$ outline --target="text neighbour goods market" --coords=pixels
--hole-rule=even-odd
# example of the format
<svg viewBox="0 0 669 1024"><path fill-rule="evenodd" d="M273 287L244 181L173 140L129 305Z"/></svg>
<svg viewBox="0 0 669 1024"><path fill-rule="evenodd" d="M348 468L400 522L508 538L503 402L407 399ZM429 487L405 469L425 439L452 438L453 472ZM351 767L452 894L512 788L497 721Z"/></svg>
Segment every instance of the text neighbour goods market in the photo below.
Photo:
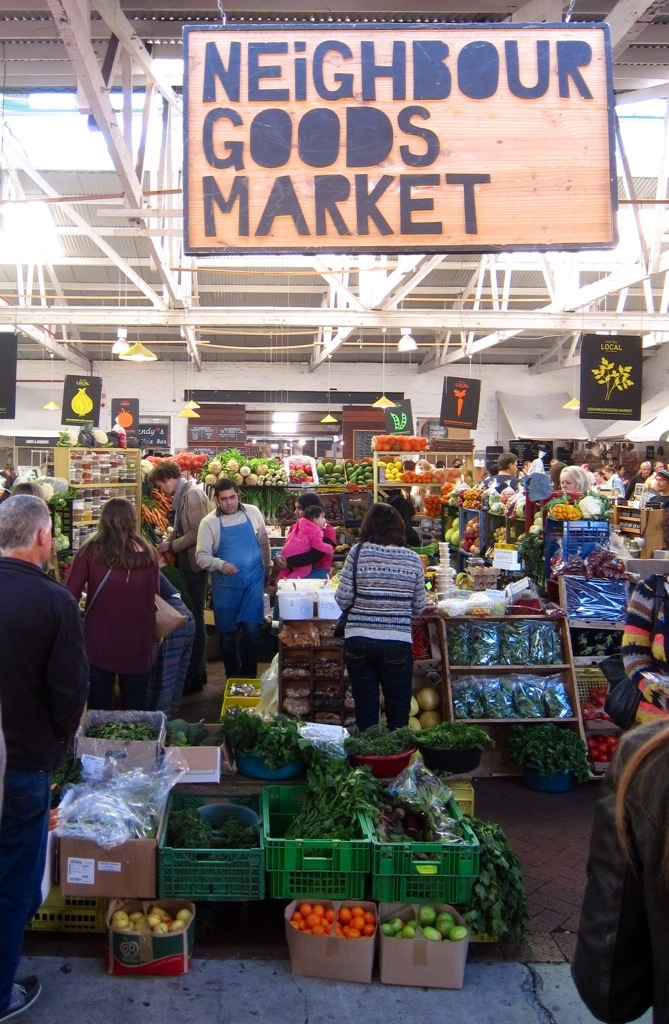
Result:
<svg viewBox="0 0 669 1024"><path fill-rule="evenodd" d="M612 243L608 66L610 57L605 29L589 26L575 34L564 26L486 32L486 38L472 38L473 29L339 30L322 39L322 31L262 32L186 29L188 193L187 245L190 250L328 245L412 244L485 246L496 221L496 204L503 199L507 219L516 202L532 216L555 219L546 202L551 193L575 206L585 194L598 225L580 230L577 224L517 226L513 246L534 230L536 244L550 245L557 229L564 247L579 243L579 230L595 231L591 244ZM572 162L567 151L577 143L584 152Z"/></svg>

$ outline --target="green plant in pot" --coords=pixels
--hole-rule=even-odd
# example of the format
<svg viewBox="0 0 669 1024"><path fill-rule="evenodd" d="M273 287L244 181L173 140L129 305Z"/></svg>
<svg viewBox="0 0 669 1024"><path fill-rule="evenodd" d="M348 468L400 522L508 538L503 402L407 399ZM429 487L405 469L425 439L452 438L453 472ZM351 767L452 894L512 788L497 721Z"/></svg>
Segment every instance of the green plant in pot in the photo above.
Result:
<svg viewBox="0 0 669 1024"><path fill-rule="evenodd" d="M375 725L346 739L344 745L349 760L352 765L366 764L377 778L393 777L405 768L416 748L416 736L409 726L389 731L379 725Z"/></svg>
<svg viewBox="0 0 669 1024"><path fill-rule="evenodd" d="M242 774L266 780L292 778L304 773L304 763L301 756L300 739L296 721L278 714L271 722L243 708L231 708L222 720L222 728L225 739L234 750L237 769Z"/></svg>
<svg viewBox="0 0 669 1024"><path fill-rule="evenodd" d="M483 749L487 746L494 746L494 742L490 736L482 727L472 723L460 722L443 722L420 732L417 737L417 744L426 767L432 770L449 772L459 774L474 770L479 766Z"/></svg>
<svg viewBox="0 0 669 1024"><path fill-rule="evenodd" d="M587 747L578 734L568 727L551 723L540 725L516 725L511 728L507 744L507 752L512 759L523 766L523 780L529 787L548 792L562 792L571 788L574 781L583 782L591 778L587 755Z"/></svg>

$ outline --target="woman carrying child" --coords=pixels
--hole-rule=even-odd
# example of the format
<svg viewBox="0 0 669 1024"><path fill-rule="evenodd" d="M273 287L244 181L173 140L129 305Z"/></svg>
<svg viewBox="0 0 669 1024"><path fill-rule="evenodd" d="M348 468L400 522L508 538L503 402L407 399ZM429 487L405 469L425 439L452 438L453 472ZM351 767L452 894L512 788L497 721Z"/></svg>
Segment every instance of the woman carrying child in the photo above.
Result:
<svg viewBox="0 0 669 1024"><path fill-rule="evenodd" d="M332 567L334 548L337 542L336 533L333 527L324 520L324 504L316 493L308 491L298 497L296 504L297 521L289 531L281 553L275 557L274 562L279 571L277 578L317 578L324 579L328 577ZM307 520L308 525L301 525L306 517L307 510L315 508L322 514L325 525L321 527L319 515ZM314 540L313 544L305 544L306 535ZM315 525L317 519L319 524Z"/></svg>

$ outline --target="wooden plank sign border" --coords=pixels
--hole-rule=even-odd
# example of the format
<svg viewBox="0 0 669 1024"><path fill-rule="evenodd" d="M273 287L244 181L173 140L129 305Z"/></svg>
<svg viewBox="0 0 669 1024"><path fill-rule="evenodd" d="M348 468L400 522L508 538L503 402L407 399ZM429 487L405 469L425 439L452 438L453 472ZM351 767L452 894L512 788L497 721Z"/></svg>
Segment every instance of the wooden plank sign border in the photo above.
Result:
<svg viewBox="0 0 669 1024"><path fill-rule="evenodd" d="M184 27L185 252L191 254L323 252L385 253L609 248L616 244L616 188L611 47L606 23L443 25L250 23Z"/></svg>

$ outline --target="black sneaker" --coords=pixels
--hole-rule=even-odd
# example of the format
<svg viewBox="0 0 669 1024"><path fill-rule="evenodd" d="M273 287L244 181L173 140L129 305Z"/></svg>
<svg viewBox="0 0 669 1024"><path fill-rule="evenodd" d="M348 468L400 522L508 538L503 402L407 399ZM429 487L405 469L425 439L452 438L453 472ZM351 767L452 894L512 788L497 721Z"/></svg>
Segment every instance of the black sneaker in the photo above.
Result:
<svg viewBox="0 0 669 1024"><path fill-rule="evenodd" d="M9 1006L4 1011L0 1012L0 1022L8 1020L22 1013L30 1007L37 999L41 991L41 984L36 976L31 976L17 981L12 985L12 993Z"/></svg>

